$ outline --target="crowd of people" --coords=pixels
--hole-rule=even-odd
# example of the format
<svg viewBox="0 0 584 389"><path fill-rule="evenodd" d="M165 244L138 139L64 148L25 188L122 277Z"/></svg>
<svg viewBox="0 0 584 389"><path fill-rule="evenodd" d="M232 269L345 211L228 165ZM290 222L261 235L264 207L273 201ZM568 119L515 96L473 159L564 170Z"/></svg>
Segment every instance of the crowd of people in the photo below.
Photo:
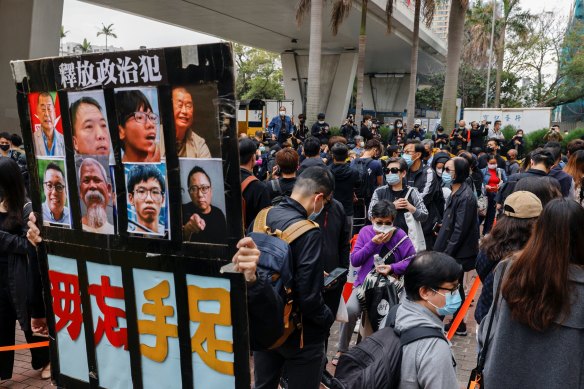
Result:
<svg viewBox="0 0 584 389"><path fill-rule="evenodd" d="M280 231L283 240L290 227L303 225L288 242L292 273L291 308L300 322L271 347L253 347L254 388L318 388L320 384L331 385L335 379L325 369L328 347L336 352L332 365L342 363L359 319L363 338L390 325L398 336L416 328L450 329L465 298L465 282L475 269L484 285L475 312L485 382L494 387L584 387L584 348L575 346L583 344L584 313L584 229L584 140L572 140L563 151L557 130L551 130L544 147L527 152L521 129L506 143L498 123L472 122L468 128L463 120L448 134L442 126L429 137L417 119L409 132L402 120L396 120L387 140L380 139L379 123L367 115L359 127L350 115L341 127L341 135L333 135L323 113L310 128L301 114L296 125L283 108L264 131L258 131L254 137L240 136L239 145L243 222L248 235L256 230L259 213L271 207L261 218L270 231ZM26 165L19 138L1 133L0 144L0 164L0 345L14 344L14 323L17 319L29 342L44 340L32 334L48 334L38 271L27 271L36 261L35 247L42 239L26 196ZM408 343L403 348L399 388L458 388L454 358L447 338L428 337ZM238 243L233 262L247 280L250 327L264 314L266 291L274 282L262 273L261 244L246 236ZM367 292L382 279L398 292L394 320L372 321ZM48 379L50 367L47 349L33 349L32 365ZM1 352L0 357L0 380L12 376L14 352ZM336 270L351 268L357 273L347 302L341 297L348 276ZM187 178L199 187L210 186L210 178L203 172L193 170ZM330 329L336 318L341 322L339 344L329 344ZM465 319L455 329L456 336L468 336ZM58 182L49 191L58 195Z"/></svg>
<svg viewBox="0 0 584 389"><path fill-rule="evenodd" d="M248 232L258 210L271 206L274 210L294 208L296 216L281 215L272 227L282 229L300 217L318 222L322 242L293 256L296 291L304 329L273 350L255 350L255 388L300 387L317 388L320 382L330 385L334 380L323 367L327 362L326 349L337 347L332 365L342 364L343 354L351 354L350 342L357 322L361 318L360 339L381 328L365 328L367 317L377 313L367 312L366 291L380 275L399 288L400 298L393 328L398 334L417 326L449 330L464 301L470 272L476 270L484 285L475 312L486 382L495 387L583 387L582 347L567 356L566 349L583 341L582 301L584 262L579 252L581 228L575 227L584 220L584 140L572 140L563 151L557 126L549 131L545 145L528 152L522 129L506 142L499 122L472 122L468 128L463 120L448 135L442 126L431 136L425 134L418 121L409 133L398 119L384 142L370 117L365 117L359 131L351 115L343 123L340 136L333 135L321 114L318 121L302 139L292 121L286 135L257 132L254 138L240 137L242 183L248 175L256 177L255 185L243 189ZM403 349L400 387L439 388L458 387L453 356L448 343L437 339L420 339ZM333 269L352 266L356 274L345 308L338 306L345 278L336 279L334 287L327 286L317 293L312 282L321 285ZM558 371L551 373L540 356L546 349L558 357ZM342 309L339 344L329 344L328 338L333 319L341 317ZM455 330L456 336L467 336L466 316ZM303 296L302 286L309 280L312 286Z"/></svg>

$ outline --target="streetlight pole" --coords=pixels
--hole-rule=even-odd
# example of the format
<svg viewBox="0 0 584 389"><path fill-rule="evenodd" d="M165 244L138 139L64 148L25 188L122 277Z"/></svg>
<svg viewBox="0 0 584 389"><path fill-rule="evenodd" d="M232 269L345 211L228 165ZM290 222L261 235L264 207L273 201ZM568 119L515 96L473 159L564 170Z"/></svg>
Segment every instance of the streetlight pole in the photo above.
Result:
<svg viewBox="0 0 584 389"><path fill-rule="evenodd" d="M490 75L491 71L492 59L494 39L495 28L496 12L496 6L497 8L496 0L493 0L493 7L492 26L490 42L489 58L488 63L488 69L486 89L486 94L484 108L488 108L489 91L490 81Z"/></svg>

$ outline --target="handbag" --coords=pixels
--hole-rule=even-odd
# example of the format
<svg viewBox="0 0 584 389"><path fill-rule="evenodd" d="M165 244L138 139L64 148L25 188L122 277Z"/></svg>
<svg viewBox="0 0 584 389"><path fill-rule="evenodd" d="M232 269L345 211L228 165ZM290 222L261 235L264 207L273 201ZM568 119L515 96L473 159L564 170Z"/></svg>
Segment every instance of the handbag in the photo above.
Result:
<svg viewBox="0 0 584 389"><path fill-rule="evenodd" d="M483 373L486 357L490 343L490 336L494 319L498 304L501 286L503 282L503 278L508 264L508 262L501 263L502 269L500 280L494 297L492 311L490 316L484 345L479 355L478 362L476 368L472 370L467 387L467 389L484 389L485 387Z"/></svg>
<svg viewBox="0 0 584 389"><path fill-rule="evenodd" d="M412 242L417 253L426 250L426 244L424 235L422 227L420 222L416 220L411 212L405 212L404 215L405 221L408 228L408 236ZM406 193L405 199L408 199L413 189L411 186Z"/></svg>
<svg viewBox="0 0 584 389"><path fill-rule="evenodd" d="M487 210L488 206L488 201L487 197L483 194L481 192L481 195L477 198L478 214L483 217L487 216L486 215Z"/></svg>
<svg viewBox="0 0 584 389"><path fill-rule="evenodd" d="M368 274L363 282L357 291L357 298L362 309L367 314L367 318L373 332L377 331L387 315L391 307L399 303L399 282L394 282L387 277L379 273L373 268ZM408 238L405 236L383 257L384 261L391 256L400 245Z"/></svg>

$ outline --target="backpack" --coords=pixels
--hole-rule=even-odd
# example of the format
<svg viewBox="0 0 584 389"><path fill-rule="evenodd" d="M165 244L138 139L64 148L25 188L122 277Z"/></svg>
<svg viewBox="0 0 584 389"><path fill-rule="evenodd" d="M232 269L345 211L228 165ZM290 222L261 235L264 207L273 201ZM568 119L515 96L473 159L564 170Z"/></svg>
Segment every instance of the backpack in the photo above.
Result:
<svg viewBox="0 0 584 389"><path fill-rule="evenodd" d="M285 193L283 193L280 183L279 179L274 179L270 181L270 184L273 192L277 194L278 195L274 197L271 202L272 206L276 206L277 205L286 197L287 197Z"/></svg>
<svg viewBox="0 0 584 389"><path fill-rule="evenodd" d="M241 183L242 206L242 216L244 226L244 230L245 230L245 226L247 226L246 213L246 201L244 196L243 195L248 186L254 181L258 180L257 177L256 178L253 174L249 176Z"/></svg>
<svg viewBox="0 0 584 389"><path fill-rule="evenodd" d="M394 329L396 315L399 304L391 308L388 317L389 326L381 329L365 339L340 357L338 363L331 387L333 389L385 389L398 388L400 381L402 352L402 348L406 345L425 338L439 338L447 341L442 330L437 328L419 327L412 328L399 334Z"/></svg>
<svg viewBox="0 0 584 389"><path fill-rule="evenodd" d="M248 306L250 337L250 344L252 349L257 351L274 349L282 345L295 330L302 328L302 318L297 306L293 304L293 259L290 245L293 241L312 229L318 229L318 224L308 220L301 220L290 225L283 231L271 229L266 223L268 214L272 207L268 207L259 212L253 224L253 231L247 235L252 238L260 251L260 257L257 269L257 282L248 289Z"/></svg>
<svg viewBox="0 0 584 389"><path fill-rule="evenodd" d="M354 165L355 169L359 172L359 176L361 184L359 188L355 191L358 198L371 199L373 192L373 186L371 182L371 170L368 165L374 160L371 158L359 158L354 161Z"/></svg>

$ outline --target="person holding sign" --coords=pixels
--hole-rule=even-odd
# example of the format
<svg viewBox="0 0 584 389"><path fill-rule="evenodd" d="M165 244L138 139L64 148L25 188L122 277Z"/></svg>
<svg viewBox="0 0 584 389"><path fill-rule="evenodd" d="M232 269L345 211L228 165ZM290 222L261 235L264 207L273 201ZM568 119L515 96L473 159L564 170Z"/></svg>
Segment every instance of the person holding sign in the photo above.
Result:
<svg viewBox="0 0 584 389"><path fill-rule="evenodd" d="M204 138L198 135L192 128L194 116L194 106L191 93L185 87L175 87L172 92L173 110L176 134L177 152L179 157L198 158L211 158L211 154Z"/></svg>
<svg viewBox="0 0 584 389"><path fill-rule="evenodd" d="M40 128L35 131L33 135L36 152L37 156L65 156L65 148L63 135L57 131L55 127L57 122L56 117L55 106L51 94L47 92L43 92L39 94L36 109L35 115L40 122Z"/></svg>
<svg viewBox="0 0 584 389"><path fill-rule="evenodd" d="M134 233L143 233L159 235L164 235L165 231L165 226L159 222L161 209L162 205L165 201L165 181L162 174L155 165L134 165L130 170L127 176L127 184L129 203L134 209L137 221L128 220L128 231Z"/></svg>
<svg viewBox="0 0 584 389"><path fill-rule="evenodd" d="M183 237L185 241L192 241L221 244L225 243L225 238L227 229L224 214L220 209L211 204L213 193L211 180L208 174L200 166L194 166L189 173L187 181L189 195L192 202L182 205L183 215Z"/></svg>
<svg viewBox="0 0 584 389"><path fill-rule="evenodd" d="M161 158L161 154L158 137L158 132L159 116L153 112L152 107L145 94L139 90L124 90L116 92L116 104L118 120L119 138L123 145L123 162L159 162Z"/></svg>

